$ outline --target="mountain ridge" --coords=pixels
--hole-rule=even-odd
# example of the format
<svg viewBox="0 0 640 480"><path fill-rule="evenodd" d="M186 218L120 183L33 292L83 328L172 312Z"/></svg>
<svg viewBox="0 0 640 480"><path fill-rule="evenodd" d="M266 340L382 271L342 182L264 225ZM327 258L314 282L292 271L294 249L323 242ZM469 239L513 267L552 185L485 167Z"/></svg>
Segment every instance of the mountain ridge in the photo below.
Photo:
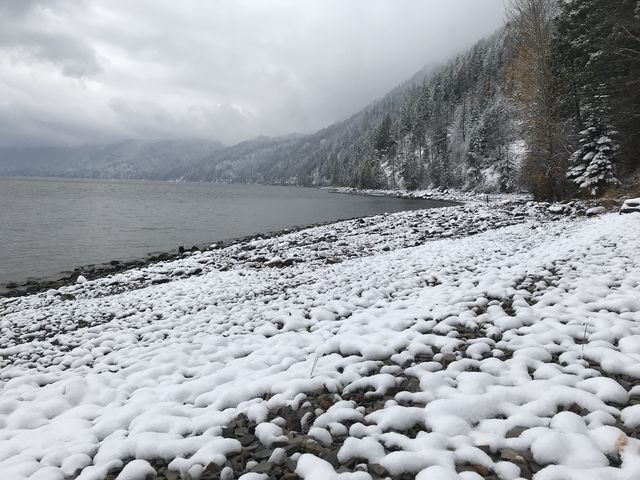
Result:
<svg viewBox="0 0 640 480"><path fill-rule="evenodd" d="M169 172L174 172L178 165L184 165L201 158L205 158L215 151L224 148L222 143L199 139L167 140L149 140L128 139L117 142L104 144L91 143L70 147L59 146L22 148L0 148L0 175L11 176L23 176L119 179L139 179L170 180L174 179Z"/></svg>

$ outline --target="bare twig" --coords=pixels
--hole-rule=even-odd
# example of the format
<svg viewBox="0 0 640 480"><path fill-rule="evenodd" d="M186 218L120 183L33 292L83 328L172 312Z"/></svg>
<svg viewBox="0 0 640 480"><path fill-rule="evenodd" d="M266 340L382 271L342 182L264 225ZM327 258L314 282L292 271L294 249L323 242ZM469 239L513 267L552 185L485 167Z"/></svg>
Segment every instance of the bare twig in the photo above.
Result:
<svg viewBox="0 0 640 480"><path fill-rule="evenodd" d="M314 371L318 361L318 355L316 354L314 358L314 360L310 373L309 378L312 378L313 376Z"/></svg>

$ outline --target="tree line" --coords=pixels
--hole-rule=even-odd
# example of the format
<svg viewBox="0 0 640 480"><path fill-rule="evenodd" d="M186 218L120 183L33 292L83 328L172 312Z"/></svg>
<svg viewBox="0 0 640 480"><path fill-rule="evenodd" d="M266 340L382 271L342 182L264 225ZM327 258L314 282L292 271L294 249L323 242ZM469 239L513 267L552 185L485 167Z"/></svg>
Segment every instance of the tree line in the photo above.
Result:
<svg viewBox="0 0 640 480"><path fill-rule="evenodd" d="M606 189L632 177L640 165L639 151L640 143L640 2L636 0L571 0L558 3L550 0L513 0L511 8L515 54L512 70L516 93L513 97L525 129L523 133L529 148L523 168L523 184L539 198L562 198L576 193L591 196L602 194Z"/></svg>

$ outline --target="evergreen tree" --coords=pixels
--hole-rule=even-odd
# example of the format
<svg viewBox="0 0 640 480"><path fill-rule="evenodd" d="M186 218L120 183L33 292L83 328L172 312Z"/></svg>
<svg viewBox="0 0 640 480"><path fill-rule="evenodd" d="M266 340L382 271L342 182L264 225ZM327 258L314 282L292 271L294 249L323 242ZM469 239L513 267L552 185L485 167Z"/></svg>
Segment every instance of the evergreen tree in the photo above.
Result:
<svg viewBox="0 0 640 480"><path fill-rule="evenodd" d="M424 168L418 157L412 152L404 156L404 158L401 167L401 175L406 189L413 191L417 189L422 185L424 173Z"/></svg>
<svg viewBox="0 0 640 480"><path fill-rule="evenodd" d="M374 141L374 148L376 152L380 157L384 157L388 150L391 145L392 141L391 131L392 123L391 117L388 113L384 118L379 127L376 133Z"/></svg>
<svg viewBox="0 0 640 480"><path fill-rule="evenodd" d="M606 53L605 58L609 59L608 74L611 96L609 104L612 108L612 118L615 118L615 127L620 133L618 139L620 140L619 165L624 168L624 173L629 173L640 168L640 110L640 0L618 0L609 6L609 12L607 18L614 18L603 49Z"/></svg>
<svg viewBox="0 0 640 480"><path fill-rule="evenodd" d="M602 188L608 184L617 184L618 181L614 174L614 161L618 146L613 139L617 132L606 120L605 108L603 104L606 98L599 98L600 107L593 107L586 121L586 128L580 134L580 147L570 158L571 166L567 173L567 177L577 185L581 191L588 192L592 197L601 192Z"/></svg>
<svg viewBox="0 0 640 480"><path fill-rule="evenodd" d="M484 125L482 121L479 121L474 130L470 141L466 159L466 174L468 185L470 188L474 189L480 186L482 182L482 166L484 162L485 148Z"/></svg>
<svg viewBox="0 0 640 480"><path fill-rule="evenodd" d="M582 112L582 104L586 91L586 68L589 61L589 49L588 34L593 31L588 24L588 20L593 17L590 12L594 9L594 0L576 1L569 0L560 4L561 12L556 18L557 28L552 41L552 60L554 76L557 80L558 96L557 94L558 111L574 125L571 126L581 132L584 128Z"/></svg>
<svg viewBox="0 0 640 480"><path fill-rule="evenodd" d="M561 87L561 93L558 97L560 105L564 107L562 112L574 130L575 144L580 138L580 149L591 142L589 137L600 134L604 124L615 123L615 127L607 127L621 132L620 138L623 142L622 158L627 167L632 169L640 166L637 154L640 144L640 91L637 84L640 77L640 3L636 0L622 0L614 2L607 0L571 0L563 3L561 13L558 17L558 33L555 40L553 53L558 82ZM600 107L593 107L603 98L607 98L607 114L603 115Z"/></svg>
<svg viewBox="0 0 640 480"><path fill-rule="evenodd" d="M364 145L360 151L361 159L357 187L365 189L380 189L386 187L385 176L381 166L380 161L374 153L370 145Z"/></svg>
<svg viewBox="0 0 640 480"><path fill-rule="evenodd" d="M500 193L509 193L514 191L516 185L515 164L512 157L508 151L500 151L499 159L498 157L497 162L498 184Z"/></svg>

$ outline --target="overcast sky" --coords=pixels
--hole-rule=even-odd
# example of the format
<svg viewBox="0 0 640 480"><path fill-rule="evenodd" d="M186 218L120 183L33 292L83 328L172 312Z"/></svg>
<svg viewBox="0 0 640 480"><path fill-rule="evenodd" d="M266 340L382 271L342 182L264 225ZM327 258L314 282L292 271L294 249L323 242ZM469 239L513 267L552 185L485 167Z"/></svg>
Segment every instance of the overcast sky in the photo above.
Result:
<svg viewBox="0 0 640 480"><path fill-rule="evenodd" d="M259 135L278 135L295 132L309 132L348 117L430 63L443 61L499 27L505 20L502 0L0 0L0 146L71 144L111 141L126 138L211 138L229 144Z"/></svg>

